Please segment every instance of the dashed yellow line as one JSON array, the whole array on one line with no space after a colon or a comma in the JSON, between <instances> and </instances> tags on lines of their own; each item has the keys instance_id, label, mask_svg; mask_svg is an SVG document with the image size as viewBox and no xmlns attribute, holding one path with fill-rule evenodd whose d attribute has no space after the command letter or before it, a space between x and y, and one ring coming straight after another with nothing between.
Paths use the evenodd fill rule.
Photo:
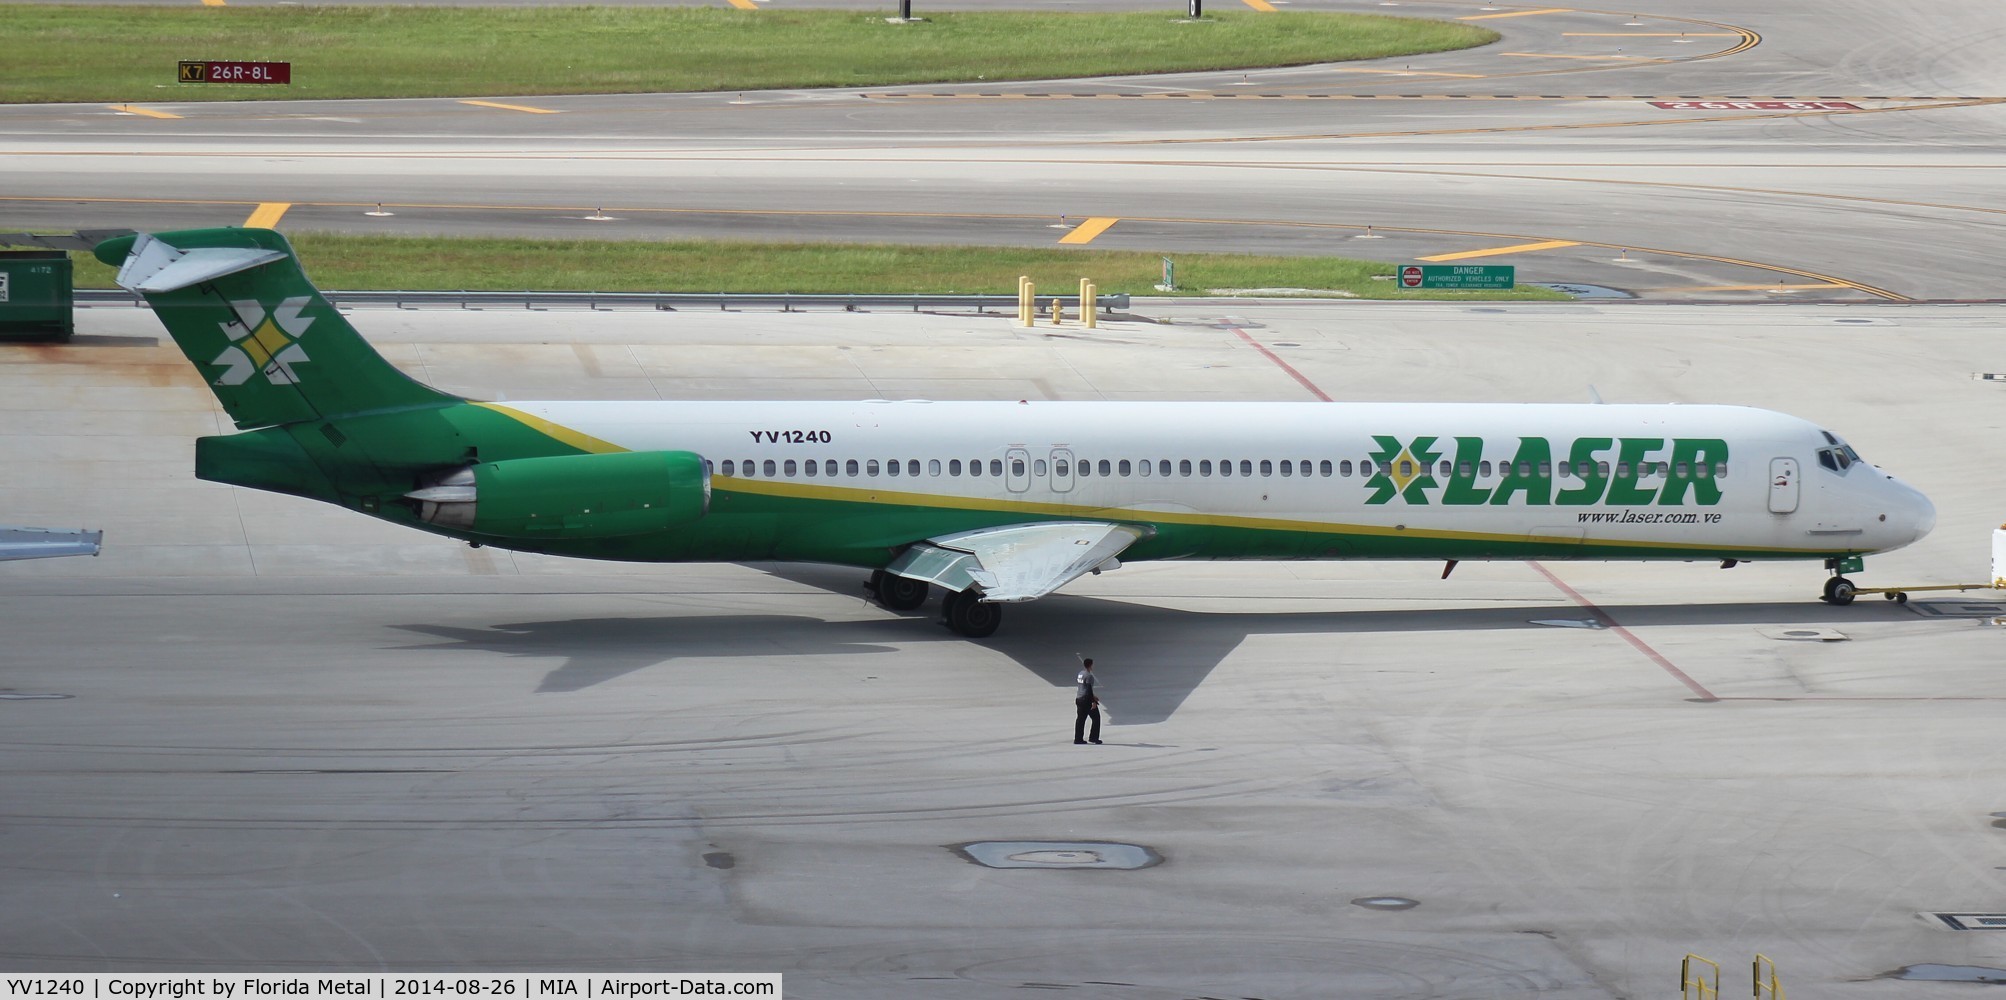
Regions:
<instances>
[{"instance_id":1,"label":"dashed yellow line","mask_svg":"<svg viewBox=\"0 0 2006 1000\"><path fill-rule=\"evenodd\" d=\"M1580 245L1578 241L1550 240L1545 241L1493 248L1420 257L1416 259L1432 262L1441 262L1535 251Z\"/></svg>"},{"instance_id":2,"label":"dashed yellow line","mask_svg":"<svg viewBox=\"0 0 2006 1000\"><path fill-rule=\"evenodd\" d=\"M128 104L106 105L110 110L158 119L180 119L184 116L167 112L150 109Z\"/></svg>"},{"instance_id":3,"label":"dashed yellow line","mask_svg":"<svg viewBox=\"0 0 2006 1000\"><path fill-rule=\"evenodd\" d=\"M1271 13L1278 9L1266 0L1242 0L1247 6L1257 11Z\"/></svg>"},{"instance_id":4,"label":"dashed yellow line","mask_svg":"<svg viewBox=\"0 0 2006 1000\"><path fill-rule=\"evenodd\" d=\"M1507 18L1549 14L1575 12L1571 9L1561 8L1516 11L1468 16L1455 18L1462 21Z\"/></svg>"},{"instance_id":5,"label":"dashed yellow line","mask_svg":"<svg viewBox=\"0 0 2006 1000\"><path fill-rule=\"evenodd\" d=\"M247 218L243 224L244 228L273 228L290 207L292 203L261 203Z\"/></svg>"},{"instance_id":6,"label":"dashed yellow line","mask_svg":"<svg viewBox=\"0 0 2006 1000\"><path fill-rule=\"evenodd\" d=\"M1089 243L1117 223L1120 219L1111 217L1093 217L1085 220L1057 242L1064 244L1084 244Z\"/></svg>"},{"instance_id":7,"label":"dashed yellow line","mask_svg":"<svg viewBox=\"0 0 2006 1000\"><path fill-rule=\"evenodd\" d=\"M478 100L460 100L461 104L536 114L556 114L561 112L556 110Z\"/></svg>"}]
</instances>

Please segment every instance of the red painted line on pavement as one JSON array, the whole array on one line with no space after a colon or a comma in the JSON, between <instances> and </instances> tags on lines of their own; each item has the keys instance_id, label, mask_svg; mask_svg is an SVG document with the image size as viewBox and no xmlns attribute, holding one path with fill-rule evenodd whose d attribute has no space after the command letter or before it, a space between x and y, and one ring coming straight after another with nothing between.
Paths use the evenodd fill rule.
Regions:
<instances>
[{"instance_id":1,"label":"red painted line on pavement","mask_svg":"<svg viewBox=\"0 0 2006 1000\"><path fill-rule=\"evenodd\" d=\"M1232 332L1289 375L1302 386L1320 400L1326 402L1333 402L1332 398L1326 394L1305 376L1262 344L1257 341L1240 328L1233 327Z\"/></svg>"},{"instance_id":2,"label":"red painted line on pavement","mask_svg":"<svg viewBox=\"0 0 2006 1000\"><path fill-rule=\"evenodd\" d=\"M1604 622L1608 629L1618 635L1705 701L1716 702L1722 700L1675 665L1664 656L1619 623L1605 611L1585 598L1537 561L1527 560L1528 564L1577 604Z\"/></svg>"}]
</instances>

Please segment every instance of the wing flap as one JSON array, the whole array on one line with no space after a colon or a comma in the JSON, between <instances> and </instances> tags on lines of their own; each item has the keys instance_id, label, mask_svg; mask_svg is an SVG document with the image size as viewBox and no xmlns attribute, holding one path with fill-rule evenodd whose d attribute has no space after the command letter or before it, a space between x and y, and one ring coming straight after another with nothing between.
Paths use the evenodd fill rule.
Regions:
<instances>
[{"instance_id":1,"label":"wing flap","mask_svg":"<svg viewBox=\"0 0 2006 1000\"><path fill-rule=\"evenodd\" d=\"M931 582L951 590L978 589L987 603L1013 603L1035 600L1094 570L1118 566L1117 556L1136 541L1153 533L1145 526L1105 522L1041 522L980 529L935 537L912 546L885 568L894 575Z\"/></svg>"},{"instance_id":2,"label":"wing flap","mask_svg":"<svg viewBox=\"0 0 2006 1000\"><path fill-rule=\"evenodd\" d=\"M102 531L72 531L30 528L0 528L0 561L46 558L79 555L99 555Z\"/></svg>"}]
</instances>

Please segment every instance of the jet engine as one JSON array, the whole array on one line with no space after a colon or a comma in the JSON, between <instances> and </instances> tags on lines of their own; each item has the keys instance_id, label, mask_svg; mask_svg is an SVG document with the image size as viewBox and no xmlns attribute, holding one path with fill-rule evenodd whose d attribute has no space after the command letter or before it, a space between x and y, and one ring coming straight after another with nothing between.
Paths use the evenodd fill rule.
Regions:
<instances>
[{"instance_id":1,"label":"jet engine","mask_svg":"<svg viewBox=\"0 0 2006 1000\"><path fill-rule=\"evenodd\" d=\"M613 538L656 532L697 520L707 512L711 491L710 474L702 457L682 450L608 453L506 460L453 469L403 497L415 504L419 519L441 527L498 536L519 537Z\"/></svg>"}]
</instances>

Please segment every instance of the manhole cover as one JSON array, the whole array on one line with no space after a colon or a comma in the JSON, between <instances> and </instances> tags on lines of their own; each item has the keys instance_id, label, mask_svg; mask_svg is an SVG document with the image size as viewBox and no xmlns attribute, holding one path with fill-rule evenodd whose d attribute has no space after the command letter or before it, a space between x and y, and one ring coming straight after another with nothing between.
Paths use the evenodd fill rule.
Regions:
<instances>
[{"instance_id":1,"label":"manhole cover","mask_svg":"<svg viewBox=\"0 0 2006 1000\"><path fill-rule=\"evenodd\" d=\"M1761 634L1772 639L1787 641L1800 641L1833 642L1847 641L1849 637L1843 633L1830 628L1792 628L1782 629L1761 630Z\"/></svg>"},{"instance_id":2,"label":"manhole cover","mask_svg":"<svg viewBox=\"0 0 2006 1000\"><path fill-rule=\"evenodd\" d=\"M1933 964L1919 964L1905 967L1885 974L1880 978L1921 981L1952 982L1968 982L1998 984L2006 984L2006 970L1986 967Z\"/></svg>"},{"instance_id":3,"label":"manhole cover","mask_svg":"<svg viewBox=\"0 0 2006 1000\"><path fill-rule=\"evenodd\" d=\"M991 841L951 845L947 848L974 863L997 869L1099 869L1132 870L1150 867L1161 863L1163 858L1150 848L1126 843L1090 841Z\"/></svg>"},{"instance_id":4,"label":"manhole cover","mask_svg":"<svg viewBox=\"0 0 2006 1000\"><path fill-rule=\"evenodd\" d=\"M1419 901L1409 898L1393 896L1370 896L1354 899L1349 901L1354 905L1370 909L1388 911L1398 911L1411 909L1420 906Z\"/></svg>"}]
</instances>

